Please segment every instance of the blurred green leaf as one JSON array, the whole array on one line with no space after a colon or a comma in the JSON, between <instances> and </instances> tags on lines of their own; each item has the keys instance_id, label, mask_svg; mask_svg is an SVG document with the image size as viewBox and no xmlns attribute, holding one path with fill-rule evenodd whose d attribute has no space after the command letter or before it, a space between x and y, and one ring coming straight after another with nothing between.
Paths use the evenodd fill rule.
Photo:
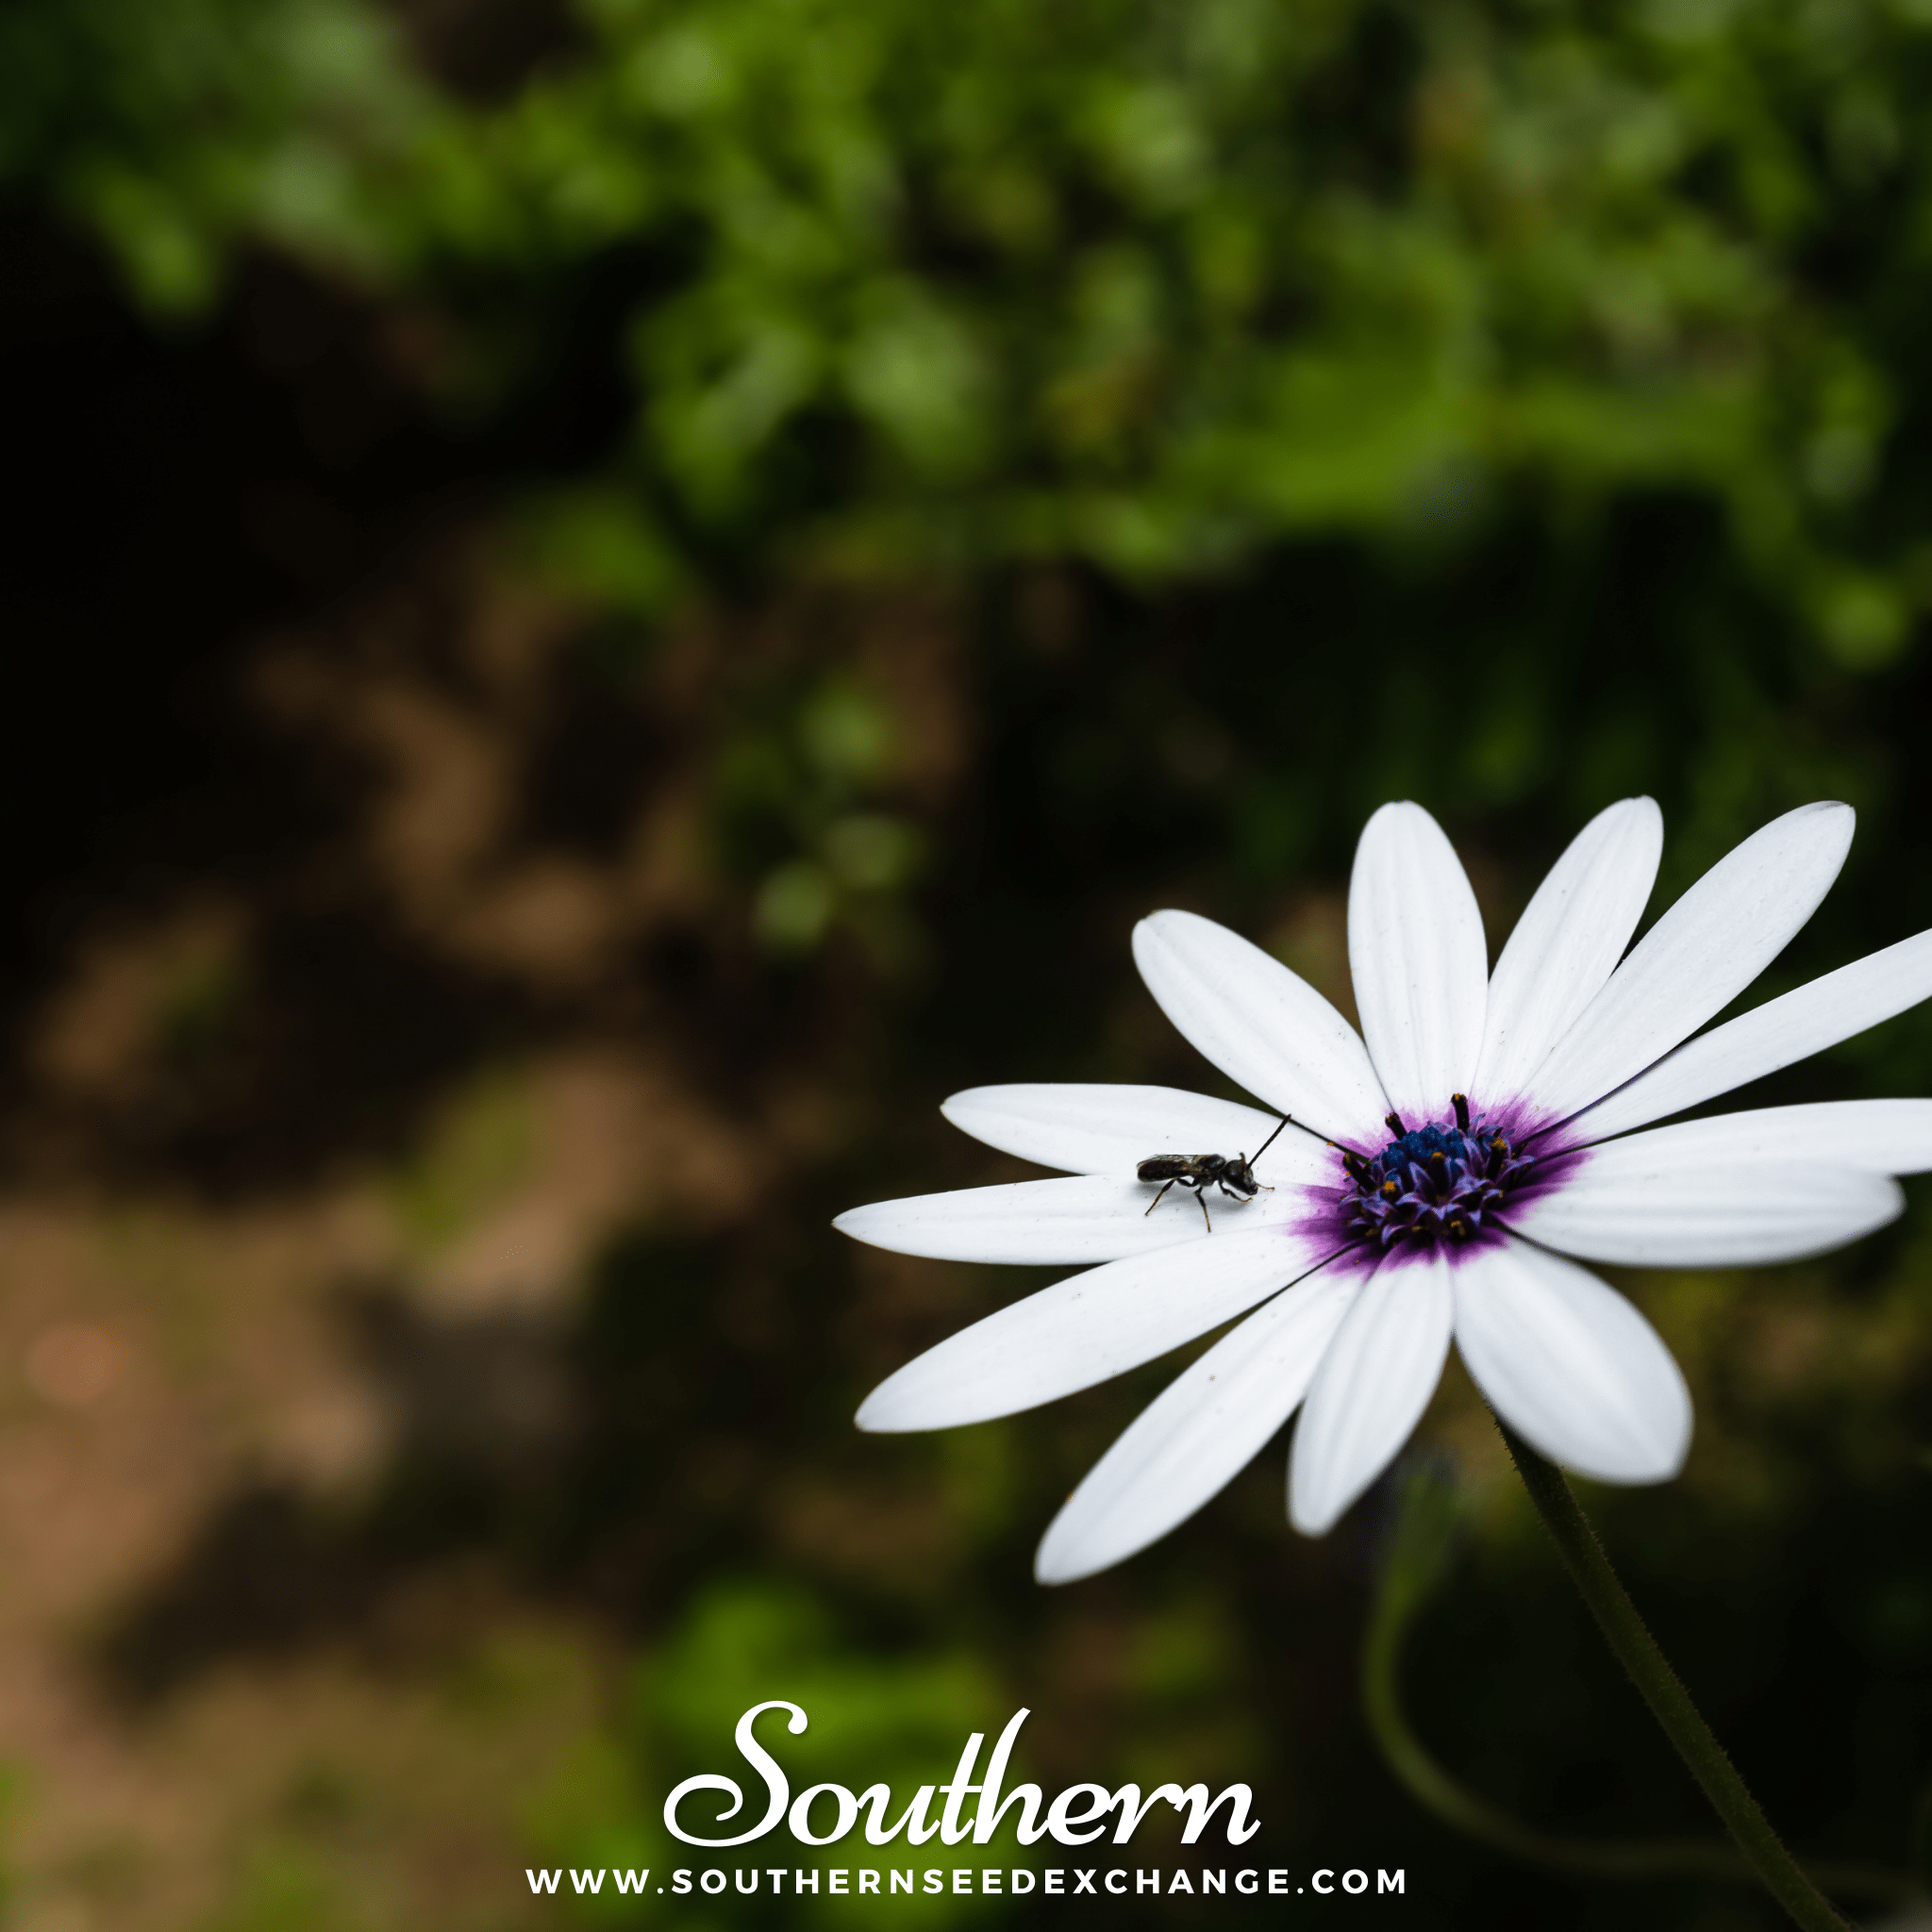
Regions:
<instances>
[{"instance_id":1,"label":"blurred green leaf","mask_svg":"<svg viewBox=\"0 0 1932 1932\"><path fill-rule=\"evenodd\" d=\"M641 610L718 569L716 545L805 547L901 568L1073 554L1136 579L1224 570L1286 536L1314 531L1462 538L1503 487L1525 483L1580 504L1662 485L1707 495L1749 570L1842 664L1867 671L1895 654L1926 593L1900 516L1881 512L1917 365L1898 308L1932 226L1932 23L1890 0L1844 0L1827 13L1760 0L1713 9L1346 0L1288 10L1247 0L1091 0L1044 15L1013 0L941 14L906 0L602 0L583 7L581 43L499 108L446 101L411 74L383 17L364 0L25 0L0 20L0 172L95 228L149 303L175 311L208 301L237 243L261 239L453 308L471 366L507 383L545 356L556 279L625 254L657 265L627 312L633 416L600 478L545 502L542 547L589 593Z\"/></svg>"}]
</instances>

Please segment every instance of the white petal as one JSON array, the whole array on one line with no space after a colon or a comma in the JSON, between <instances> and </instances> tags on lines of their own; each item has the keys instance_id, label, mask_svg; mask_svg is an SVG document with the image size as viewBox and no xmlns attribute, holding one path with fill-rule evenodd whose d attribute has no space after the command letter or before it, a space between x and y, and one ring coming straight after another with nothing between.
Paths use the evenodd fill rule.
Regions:
<instances>
[{"instance_id":1,"label":"white petal","mask_svg":"<svg viewBox=\"0 0 1932 1932\"><path fill-rule=\"evenodd\" d=\"M874 1390L857 1414L861 1429L893 1432L948 1427L1015 1413L1120 1374L1225 1322L1319 1265L1333 1248L1278 1229L1261 1229L1168 1253L1135 1257L1071 1277L1001 1310L916 1357Z\"/></svg>"},{"instance_id":2,"label":"white petal","mask_svg":"<svg viewBox=\"0 0 1932 1932\"><path fill-rule=\"evenodd\" d=\"M1175 1188L1150 1212L1155 1189L1129 1179L1078 1175L908 1197L855 1208L836 1217L832 1225L856 1240L897 1252L934 1258L1008 1263L1070 1263L1102 1261L1208 1238L1196 1196ZM1246 1207L1212 1196L1224 1214L1224 1230L1239 1228L1241 1216L1281 1218L1272 1210L1287 1196L1263 1194ZM1302 1212L1297 1196L1290 1202L1291 1211Z\"/></svg>"},{"instance_id":3,"label":"white petal","mask_svg":"<svg viewBox=\"0 0 1932 1932\"><path fill-rule=\"evenodd\" d=\"M1925 932L1864 958L1769 1002L1686 1043L1576 1118L1575 1128L1586 1140L1606 1137L1667 1117L1813 1055L1932 997L1932 932Z\"/></svg>"},{"instance_id":4,"label":"white petal","mask_svg":"<svg viewBox=\"0 0 1932 1932\"><path fill-rule=\"evenodd\" d=\"M1690 1440L1692 1405L1683 1376L1662 1341L1632 1303L1574 1263L1517 1241L1468 1254L1454 1274L1456 1340L1472 1375L1494 1409L1539 1451L1580 1474L1609 1482L1644 1483L1666 1480L1680 1470Z\"/></svg>"},{"instance_id":5,"label":"white petal","mask_svg":"<svg viewBox=\"0 0 1932 1932\"><path fill-rule=\"evenodd\" d=\"M1643 1135L1592 1148L1574 1175L1508 1216L1511 1229L1561 1252L1602 1262L1684 1267L1736 1266L1789 1260L1826 1251L1863 1236L1894 1218L1904 1205L1897 1183L1883 1175L1807 1162L1749 1161L1683 1164L1652 1149L1659 1136Z\"/></svg>"},{"instance_id":6,"label":"white petal","mask_svg":"<svg viewBox=\"0 0 1932 1932\"><path fill-rule=\"evenodd\" d=\"M1487 1001L1488 958L1480 915L1466 875L1445 834L1423 808L1405 801L1383 806L1367 823L1357 847L1349 893L1348 930L1352 976L1368 1053L1391 1103L1410 1125L1447 1116L1451 1094L1470 1089L1483 1041Z\"/></svg>"},{"instance_id":7,"label":"white petal","mask_svg":"<svg viewBox=\"0 0 1932 1932\"><path fill-rule=\"evenodd\" d=\"M1709 1019L1761 972L1807 920L1839 873L1850 842L1856 815L1842 804L1819 803L1786 813L1731 850L1660 917L1537 1071L1529 1088L1540 1111L1554 1119L1570 1116L1641 1072Z\"/></svg>"},{"instance_id":8,"label":"white petal","mask_svg":"<svg viewBox=\"0 0 1932 1932\"><path fill-rule=\"evenodd\" d=\"M1932 1099L1905 1098L1808 1104L1736 1112L1652 1129L1614 1143L1619 1147L1642 1147L1655 1160L1680 1165L1704 1162L1816 1161L1870 1174L1899 1174L1932 1172Z\"/></svg>"},{"instance_id":9,"label":"white petal","mask_svg":"<svg viewBox=\"0 0 1932 1932\"><path fill-rule=\"evenodd\" d=\"M1360 1276L1323 1270L1268 1303L1193 1363L1127 1428L1075 1491L1046 1531L1036 1558L1035 1574L1041 1583L1065 1583L1108 1568L1164 1536L1215 1495L1271 1438L1301 1400L1338 1325L1359 1286Z\"/></svg>"},{"instance_id":10,"label":"white petal","mask_svg":"<svg viewBox=\"0 0 1932 1932\"><path fill-rule=\"evenodd\" d=\"M1140 1160L1162 1153L1252 1155L1283 1126L1278 1118L1241 1105L1187 1091L1156 1086L1035 1083L983 1087L955 1094L941 1108L950 1123L982 1141L1023 1158L1073 1173L1131 1177ZM1285 1180L1312 1185L1337 1184L1336 1156L1318 1139L1291 1125L1282 1129L1256 1174L1268 1186Z\"/></svg>"},{"instance_id":11,"label":"white petal","mask_svg":"<svg viewBox=\"0 0 1932 1932\"><path fill-rule=\"evenodd\" d=\"M1381 1122L1389 1108L1359 1037L1331 1004L1280 962L1225 927L1189 912L1165 909L1141 922L1133 934L1134 959L1150 991L1177 1029L1209 1060L1247 1090L1324 1136L1377 1148L1386 1138Z\"/></svg>"},{"instance_id":12,"label":"white petal","mask_svg":"<svg viewBox=\"0 0 1932 1932\"><path fill-rule=\"evenodd\" d=\"M1440 1255L1381 1265L1357 1293L1320 1365L1297 1427L1291 1457L1290 1513L1294 1525L1307 1535L1324 1535L1397 1454L1422 1415L1439 1380L1452 1328L1451 1264Z\"/></svg>"},{"instance_id":13,"label":"white petal","mask_svg":"<svg viewBox=\"0 0 1932 1932\"><path fill-rule=\"evenodd\" d=\"M1509 937L1490 981L1485 1041L1473 1082L1487 1106L1525 1092L1534 1072L1606 982L1636 928L1655 881L1662 842L1662 816L1653 799L1642 797L1623 800L1598 814L1575 838L1541 883Z\"/></svg>"}]
</instances>

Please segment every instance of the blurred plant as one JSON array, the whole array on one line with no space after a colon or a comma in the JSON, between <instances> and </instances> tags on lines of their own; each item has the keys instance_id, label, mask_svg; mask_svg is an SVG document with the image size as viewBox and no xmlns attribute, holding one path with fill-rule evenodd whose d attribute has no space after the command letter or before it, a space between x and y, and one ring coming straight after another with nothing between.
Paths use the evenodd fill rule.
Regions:
<instances>
[{"instance_id":1,"label":"blurred plant","mask_svg":"<svg viewBox=\"0 0 1932 1932\"><path fill-rule=\"evenodd\" d=\"M639 411L625 468L668 528L695 538L814 530L841 555L923 563L1073 554L1138 578L1224 568L1288 532L1343 529L1438 541L1480 525L1497 487L1534 479L1575 509L1622 486L1686 485L1721 502L1741 556L1850 662L1871 663L1897 648L1926 572L1907 528L1858 515L1884 477L1888 438L1916 385L1873 294L1911 259L1912 208L1922 208L1927 23L1911 8L1864 0L1823 13L1757 3L1721 9L1428 8L1368 0L1289 12L1245 0L1107 0L1048 16L1011 3L939 16L906 0L584 0L585 58L540 78L503 114L429 143L395 242L431 277L464 264L538 275L641 242L658 265L628 331Z\"/></svg>"},{"instance_id":2,"label":"blurred plant","mask_svg":"<svg viewBox=\"0 0 1932 1932\"><path fill-rule=\"evenodd\" d=\"M154 311L178 314L203 308L219 289L232 249L244 241L270 241L327 266L370 274L380 262L380 203L441 111L432 92L408 73L381 12L358 0L18 0L0 12L0 183L27 189L100 236L140 298Z\"/></svg>"},{"instance_id":3,"label":"blurred plant","mask_svg":"<svg viewBox=\"0 0 1932 1932\"><path fill-rule=\"evenodd\" d=\"M580 356L587 282L615 289L633 412L625 443L543 503L549 552L625 606L653 606L744 554L900 569L1075 556L1139 581L1225 570L1292 534L1341 531L1427 545L1458 542L1526 485L1561 524L1628 490L1684 489L1716 505L1745 570L1852 667L1893 656L1932 587L1920 475L1905 436L1921 408L1911 304L1931 189L1932 18L1911 0L1629 8L1363 0L1286 10L1257 0L1099 0L1045 14L1010 0L953 13L894 0L579 0L579 48L499 108L458 108L414 78L368 0L24 0L0 20L0 175L92 227L149 303L179 310L209 299L225 252L249 238L441 298L458 324L453 369L480 396ZM809 930L824 897L801 873L773 896L774 930Z\"/></svg>"},{"instance_id":4,"label":"blurred plant","mask_svg":"<svg viewBox=\"0 0 1932 1932\"><path fill-rule=\"evenodd\" d=\"M757 877L752 917L758 939L775 955L803 955L815 949L837 924L850 927L882 967L901 964L913 955L918 938L902 898L924 858L922 834L909 818L876 807L900 755L891 715L884 700L862 682L829 673L799 691L785 684L754 694L741 724L730 730L715 766L716 810L740 866Z\"/></svg>"}]
</instances>

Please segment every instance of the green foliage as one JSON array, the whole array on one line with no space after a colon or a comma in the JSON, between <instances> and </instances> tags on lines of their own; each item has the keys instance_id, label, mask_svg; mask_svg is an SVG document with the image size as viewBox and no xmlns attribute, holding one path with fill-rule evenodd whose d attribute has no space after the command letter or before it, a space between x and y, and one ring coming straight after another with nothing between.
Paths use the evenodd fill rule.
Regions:
<instances>
[{"instance_id":1,"label":"green foliage","mask_svg":"<svg viewBox=\"0 0 1932 1932\"><path fill-rule=\"evenodd\" d=\"M867 807L866 799L889 778L896 749L893 719L879 695L857 682L839 679L771 692L722 751L716 765L716 807L727 837L747 855L768 848L791 854L761 872L754 905L755 928L765 944L778 955L810 950L837 921L855 929L880 966L891 968L910 943L895 896L914 879L924 857L919 831L905 816Z\"/></svg>"},{"instance_id":2,"label":"green foliage","mask_svg":"<svg viewBox=\"0 0 1932 1932\"><path fill-rule=\"evenodd\" d=\"M1708 495L1751 571L1851 665L1895 651L1932 575L1890 450L1918 387L1900 292L1919 268L1927 226L1927 10L1921 0L1664 0L1611 10L1569 0L1439 7L1387 0L1089 0L1046 10L1009 0L948 11L900 0L583 0L581 49L499 108L433 105L355 0L45 0L0 23L0 171L28 181L98 228L153 302L205 298L225 243L251 234L441 294L467 337L471 366L509 381L555 349L545 325L559 282L604 259L648 262L623 332L635 409L627 441L598 487L552 506L546 548L600 593L633 607L670 595L721 542L895 566L1072 555L1142 579L1226 569L1290 534L1333 530L1441 544L1481 525L1501 492L1531 486L1569 516L1621 489L1673 487Z\"/></svg>"},{"instance_id":3,"label":"green foliage","mask_svg":"<svg viewBox=\"0 0 1932 1932\"><path fill-rule=\"evenodd\" d=\"M539 266L643 239L673 258L666 287L636 311L629 341L640 404L630 460L646 490L698 527L808 520L858 555L957 559L1074 554L1134 575L1225 567L1287 533L1329 529L1453 539L1501 482L1530 478L1575 505L1620 486L1688 485L1720 499L1740 549L1852 658L1875 658L1897 641L1924 564L1857 529L1901 388L1857 281L1914 253L1925 23L1892 5L1506 8L1101 0L1049 11L1012 3L939 13L907 0L600 0L586 10L595 52L526 95L423 177L425 248Z\"/></svg>"},{"instance_id":4,"label":"green foliage","mask_svg":"<svg viewBox=\"0 0 1932 1932\"><path fill-rule=\"evenodd\" d=\"M430 95L406 70L379 16L358 0L20 0L0 12L0 182L26 188L98 233L142 300L158 312L190 310L206 304L217 288L228 251L241 240L269 240L333 267L373 269L380 191L415 151L435 111Z\"/></svg>"}]
</instances>

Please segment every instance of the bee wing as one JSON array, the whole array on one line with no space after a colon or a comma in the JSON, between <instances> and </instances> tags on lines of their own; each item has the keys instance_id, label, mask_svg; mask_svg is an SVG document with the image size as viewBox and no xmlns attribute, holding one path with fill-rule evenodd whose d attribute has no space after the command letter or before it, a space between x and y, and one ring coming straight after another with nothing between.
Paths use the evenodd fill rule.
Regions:
<instances>
[{"instance_id":1,"label":"bee wing","mask_svg":"<svg viewBox=\"0 0 1932 1932\"><path fill-rule=\"evenodd\" d=\"M1137 1179L1146 1182L1177 1178L1190 1171L1190 1162L1186 1157L1173 1156L1156 1156L1140 1160L1137 1169Z\"/></svg>"}]
</instances>

